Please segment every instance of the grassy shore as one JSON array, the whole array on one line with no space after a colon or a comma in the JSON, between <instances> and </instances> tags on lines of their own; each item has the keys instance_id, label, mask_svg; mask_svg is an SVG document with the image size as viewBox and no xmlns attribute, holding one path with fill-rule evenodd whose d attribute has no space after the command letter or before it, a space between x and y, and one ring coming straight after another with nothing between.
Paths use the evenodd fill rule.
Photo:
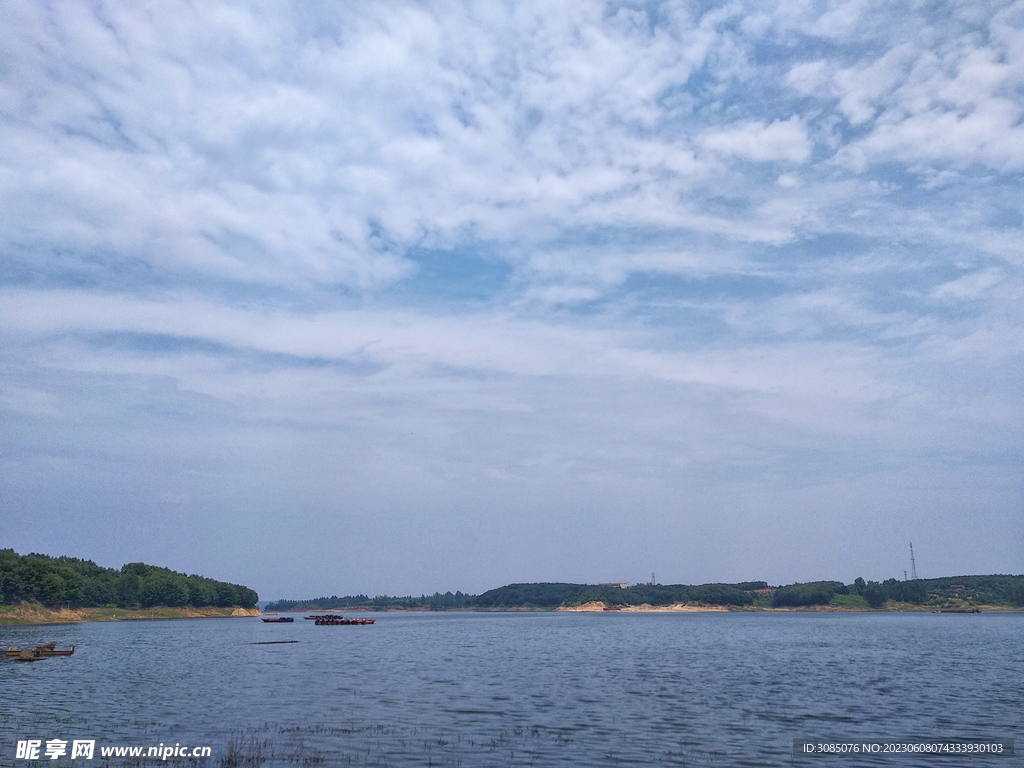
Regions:
<instances>
[{"instance_id":1,"label":"grassy shore","mask_svg":"<svg viewBox=\"0 0 1024 768\"><path fill-rule=\"evenodd\" d=\"M22 603L15 606L0 606L0 627L23 625L56 624L97 621L145 620L187 618L217 618L247 616L260 616L259 610L254 608L223 607L159 607L140 609L130 609L110 607L81 608L71 609L46 607L35 603Z\"/></svg>"}]
</instances>

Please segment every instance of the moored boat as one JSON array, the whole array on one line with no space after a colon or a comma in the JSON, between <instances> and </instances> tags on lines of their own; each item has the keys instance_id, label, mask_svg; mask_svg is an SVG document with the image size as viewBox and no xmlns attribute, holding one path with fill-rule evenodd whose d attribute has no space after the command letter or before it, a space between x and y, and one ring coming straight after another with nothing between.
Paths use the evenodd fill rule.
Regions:
<instances>
[{"instance_id":1,"label":"moored boat","mask_svg":"<svg viewBox=\"0 0 1024 768\"><path fill-rule=\"evenodd\" d=\"M315 625L320 626L355 625L369 625L374 623L376 619L358 618L349 618L339 615L329 614L315 616Z\"/></svg>"},{"instance_id":2,"label":"moored boat","mask_svg":"<svg viewBox=\"0 0 1024 768\"><path fill-rule=\"evenodd\" d=\"M5 650L5 657L26 661L57 656L71 656L77 646L73 645L68 649L56 649L56 641L40 645L33 649L22 649L12 646Z\"/></svg>"},{"instance_id":3,"label":"moored boat","mask_svg":"<svg viewBox=\"0 0 1024 768\"><path fill-rule=\"evenodd\" d=\"M265 617L261 619L265 623L290 623L294 621L294 617L283 617L269 618Z\"/></svg>"}]
</instances>

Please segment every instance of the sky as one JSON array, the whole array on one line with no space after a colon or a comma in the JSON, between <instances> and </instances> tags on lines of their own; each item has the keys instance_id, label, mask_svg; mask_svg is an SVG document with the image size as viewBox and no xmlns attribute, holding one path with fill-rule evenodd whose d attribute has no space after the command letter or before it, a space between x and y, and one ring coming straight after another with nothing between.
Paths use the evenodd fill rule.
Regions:
<instances>
[{"instance_id":1,"label":"sky","mask_svg":"<svg viewBox=\"0 0 1024 768\"><path fill-rule=\"evenodd\" d=\"M0 6L0 531L0 547L90 559L108 568L139 561L250 586L264 599L486 590L516 581L707 583L904 578L912 543L920 578L1024 571L1024 1L739 0L732 2L51 2L8 0Z\"/></svg>"}]
</instances>

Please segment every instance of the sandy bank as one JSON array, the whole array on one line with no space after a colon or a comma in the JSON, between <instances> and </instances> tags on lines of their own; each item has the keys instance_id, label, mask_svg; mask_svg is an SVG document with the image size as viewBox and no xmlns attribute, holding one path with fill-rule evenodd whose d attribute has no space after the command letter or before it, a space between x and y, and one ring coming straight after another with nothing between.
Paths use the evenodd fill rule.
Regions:
<instances>
[{"instance_id":1,"label":"sandy bank","mask_svg":"<svg viewBox=\"0 0 1024 768\"><path fill-rule=\"evenodd\" d=\"M69 623L97 621L146 620L181 618L217 618L259 616L261 612L257 608L183 607L155 607L150 609L92 608L64 609L53 609L32 603L22 603L16 606L0 606L0 626Z\"/></svg>"},{"instance_id":2,"label":"sandy bank","mask_svg":"<svg viewBox=\"0 0 1024 768\"><path fill-rule=\"evenodd\" d=\"M730 610L723 606L710 606L681 603L675 603L670 605L660 606L653 606L648 604L621 606L614 606L608 613L617 612L724 612ZM564 612L604 612L609 606L599 600L572 607L560 607L554 610Z\"/></svg>"}]
</instances>

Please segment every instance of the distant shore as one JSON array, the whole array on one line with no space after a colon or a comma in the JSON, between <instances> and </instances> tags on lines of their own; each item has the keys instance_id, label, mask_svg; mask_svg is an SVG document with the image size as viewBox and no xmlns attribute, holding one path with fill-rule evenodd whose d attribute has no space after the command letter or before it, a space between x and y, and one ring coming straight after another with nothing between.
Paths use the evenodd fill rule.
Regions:
<instances>
[{"instance_id":1,"label":"distant shore","mask_svg":"<svg viewBox=\"0 0 1024 768\"><path fill-rule=\"evenodd\" d=\"M54 609L31 603L22 603L16 606L0 606L0 627L9 626L59 624L85 622L135 620L147 620L189 618L220 618L261 616L260 610L253 608L227 607L161 607L133 609L98 607L92 608Z\"/></svg>"},{"instance_id":2,"label":"distant shore","mask_svg":"<svg viewBox=\"0 0 1024 768\"><path fill-rule=\"evenodd\" d=\"M664 605L613 605L598 601L594 601L575 606L560 606L553 608L523 607L472 607L440 609L436 611L445 613L528 612L649 613L789 612L836 613L856 612L885 613L910 612L925 613L939 611L935 606L924 606L907 603L887 602L882 608L855 607L831 605L817 605L774 607L762 606L732 606L679 603ZM428 607L398 607L374 608L363 606L342 606L330 608L306 608L278 611L281 614L309 615L319 613L414 613L432 612ZM1022 609L996 605L981 605L975 606L981 612L999 612L1022 613ZM953 612L970 612L962 610L964 606L944 606Z\"/></svg>"}]
</instances>

